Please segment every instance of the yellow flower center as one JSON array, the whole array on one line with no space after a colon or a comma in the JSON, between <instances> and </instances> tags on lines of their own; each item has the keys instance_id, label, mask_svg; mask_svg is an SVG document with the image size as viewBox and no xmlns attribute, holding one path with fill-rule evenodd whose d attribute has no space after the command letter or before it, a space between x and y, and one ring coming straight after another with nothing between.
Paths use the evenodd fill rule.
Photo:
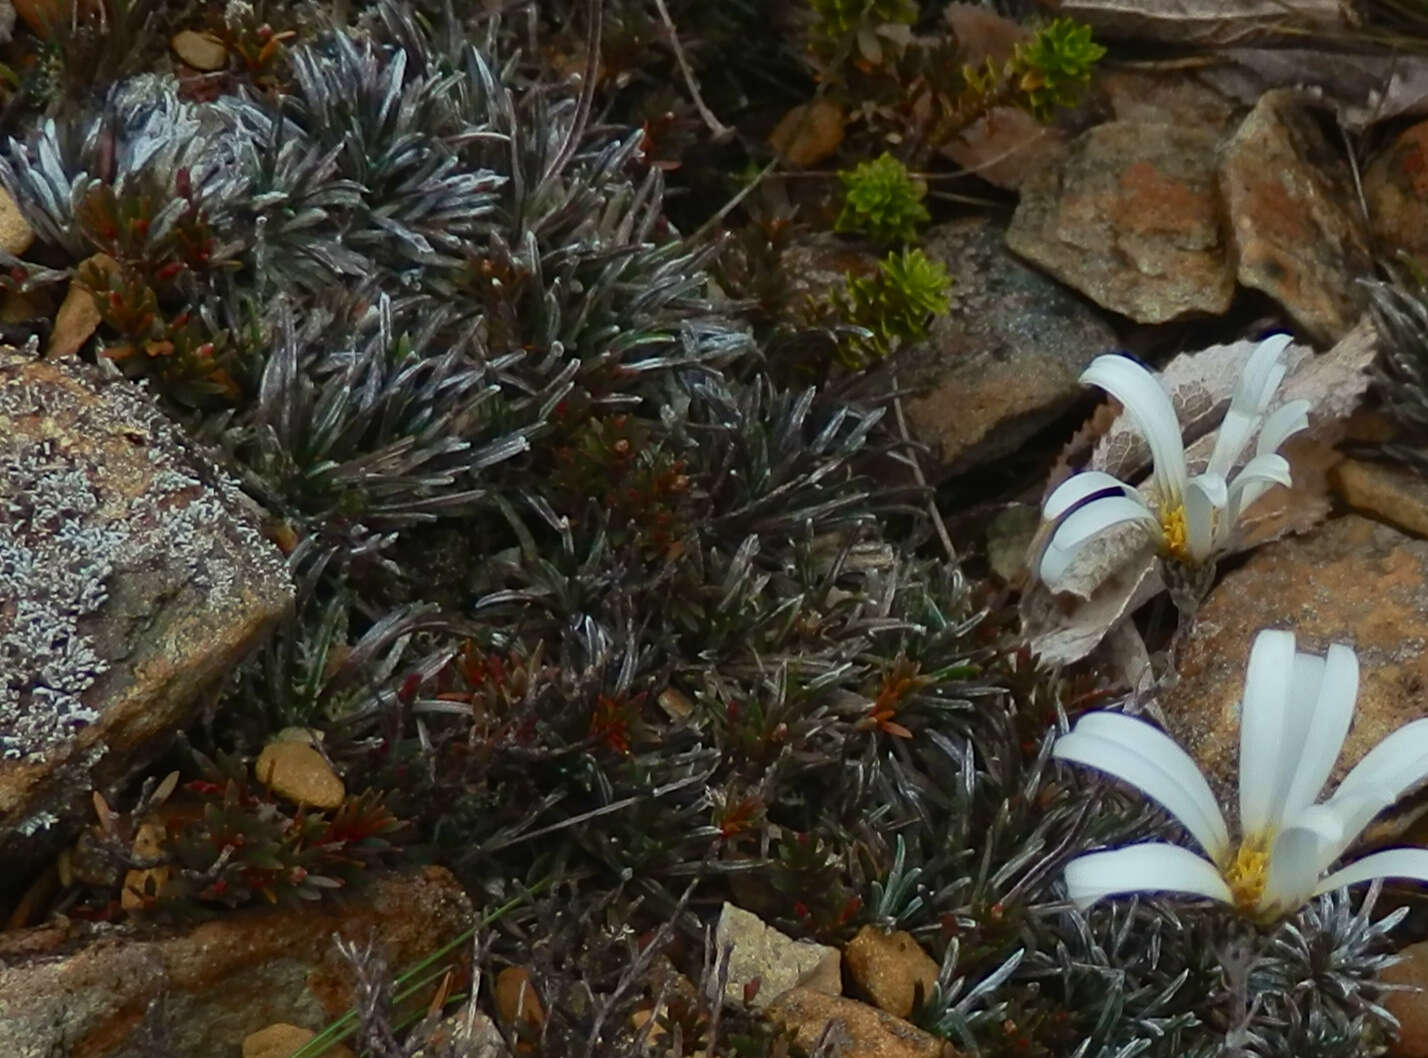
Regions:
<instances>
[{"instance_id":1,"label":"yellow flower center","mask_svg":"<svg viewBox=\"0 0 1428 1058\"><path fill-rule=\"evenodd\" d=\"M1158 513L1162 531L1161 551L1165 556L1182 562L1188 562L1190 558L1186 512L1183 504L1161 507Z\"/></svg>"},{"instance_id":2,"label":"yellow flower center","mask_svg":"<svg viewBox=\"0 0 1428 1058\"><path fill-rule=\"evenodd\" d=\"M1236 907L1245 915L1258 917L1267 876L1269 837L1263 835L1257 839L1245 838L1230 864L1221 871L1232 893Z\"/></svg>"}]
</instances>

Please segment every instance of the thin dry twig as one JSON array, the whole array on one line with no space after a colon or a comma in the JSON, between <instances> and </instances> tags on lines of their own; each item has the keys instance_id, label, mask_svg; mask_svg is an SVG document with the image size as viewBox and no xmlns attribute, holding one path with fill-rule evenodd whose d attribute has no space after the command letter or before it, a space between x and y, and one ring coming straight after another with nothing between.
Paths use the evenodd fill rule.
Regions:
<instances>
[{"instance_id":1,"label":"thin dry twig","mask_svg":"<svg viewBox=\"0 0 1428 1058\"><path fill-rule=\"evenodd\" d=\"M680 70L698 113L710 131L715 142L725 142L734 135L735 129L723 124L704 102L691 66L679 41L677 29L668 11L664 0L655 0L656 6L669 37L669 41Z\"/></svg>"}]
</instances>

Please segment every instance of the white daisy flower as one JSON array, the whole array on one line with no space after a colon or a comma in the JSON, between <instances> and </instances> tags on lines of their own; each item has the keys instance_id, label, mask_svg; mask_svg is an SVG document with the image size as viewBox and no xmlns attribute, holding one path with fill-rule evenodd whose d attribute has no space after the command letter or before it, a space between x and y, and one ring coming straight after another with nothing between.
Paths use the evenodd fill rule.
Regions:
<instances>
[{"instance_id":1,"label":"white daisy flower","mask_svg":"<svg viewBox=\"0 0 1428 1058\"><path fill-rule=\"evenodd\" d=\"M1325 873L1378 813L1428 777L1428 718L1413 721L1389 735L1350 771L1329 799L1315 803L1337 759L1352 718L1358 684L1358 662L1352 648L1335 643L1324 657L1296 652L1293 633L1269 630L1259 633L1251 651L1241 709L1239 816L1240 836L1235 841L1204 777L1188 754L1162 731L1143 721L1110 711L1086 714L1054 745L1053 756L1100 770L1131 785L1169 811L1208 855L1206 859L1179 845L1151 842L1083 855L1068 863L1065 876L1071 900L1083 909L1105 897L1136 891L1176 892L1208 897L1234 906L1246 915L1265 923L1293 911L1315 895L1376 878L1428 879L1428 849L1400 848L1374 853L1332 872Z\"/></svg>"},{"instance_id":2,"label":"white daisy flower","mask_svg":"<svg viewBox=\"0 0 1428 1058\"><path fill-rule=\"evenodd\" d=\"M1199 565L1226 549L1241 512L1274 484L1291 485L1289 464L1276 450L1287 438L1307 427L1308 401L1290 401L1265 418L1266 411L1286 371L1285 354L1292 337L1280 333L1260 343L1246 361L1204 472L1189 476L1177 413L1159 379L1132 359L1116 355L1099 356L1082 375L1080 381L1098 386L1117 399L1148 445L1152 459L1151 479L1138 489L1102 471L1085 471L1071 476L1048 496L1042 513L1048 521L1058 522L1039 564L1041 579L1054 588L1088 541L1113 526L1128 522L1140 523L1154 540L1158 552L1166 558ZM1230 473L1258 430L1255 454L1234 475Z\"/></svg>"}]
</instances>

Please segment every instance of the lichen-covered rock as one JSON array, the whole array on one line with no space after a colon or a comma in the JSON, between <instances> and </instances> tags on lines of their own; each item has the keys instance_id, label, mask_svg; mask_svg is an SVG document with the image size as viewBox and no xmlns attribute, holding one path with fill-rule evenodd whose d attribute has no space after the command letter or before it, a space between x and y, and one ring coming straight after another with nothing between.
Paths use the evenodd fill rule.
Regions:
<instances>
[{"instance_id":1,"label":"lichen-covered rock","mask_svg":"<svg viewBox=\"0 0 1428 1058\"><path fill-rule=\"evenodd\" d=\"M260 533L255 515L235 485L188 448L181 434L131 382L102 382L82 364L33 360L12 350L0 350L0 878L18 878L60 847L87 814L90 789L108 791L152 759L191 717L202 693L226 673L292 605L292 586L280 554Z\"/></svg>"},{"instance_id":2,"label":"lichen-covered rock","mask_svg":"<svg viewBox=\"0 0 1428 1058\"><path fill-rule=\"evenodd\" d=\"M1220 179L1235 250L1239 282L1268 294L1282 305L1299 326L1323 343L1335 342L1357 321L1361 310L1355 281L1373 270L1364 229L1353 208L1356 197L1346 164L1331 146L1297 92L1278 90L1266 93L1226 145Z\"/></svg>"},{"instance_id":3,"label":"lichen-covered rock","mask_svg":"<svg viewBox=\"0 0 1428 1058\"><path fill-rule=\"evenodd\" d=\"M923 241L924 252L947 267L952 282L948 313L933 320L928 337L901 350L896 359L899 386L913 392L903 401L912 435L930 448L935 461L930 476L944 476L1011 452L1082 392L1077 378L1096 356L1116 348L1116 334L1095 308L1007 252L1000 229L986 221L950 223L928 231Z\"/></svg>"},{"instance_id":4,"label":"lichen-covered rock","mask_svg":"<svg viewBox=\"0 0 1428 1058\"><path fill-rule=\"evenodd\" d=\"M352 969L332 942L335 934L364 947L373 938L387 965L396 971L430 954L470 923L471 905L455 880L442 868L430 867L419 873L394 874L377 879L345 900L293 908L252 907L187 928L156 933L141 926L46 926L0 933L0 1053L9 1058L44 1058L58 1054L99 1058L143 1058L154 1053L141 1042L151 1030L167 1036L178 1058L206 1058L237 1053L240 1040L278 1021L318 1030L351 1005Z\"/></svg>"},{"instance_id":5,"label":"lichen-covered rock","mask_svg":"<svg viewBox=\"0 0 1428 1058\"><path fill-rule=\"evenodd\" d=\"M1195 313L1221 314L1229 307L1234 291L1234 271L1215 172L1216 133L1210 129L1156 122L1115 121L1092 128L1074 141L1063 164L1026 182L1006 240L1010 248L1103 306L1143 323L1162 323Z\"/></svg>"}]
</instances>

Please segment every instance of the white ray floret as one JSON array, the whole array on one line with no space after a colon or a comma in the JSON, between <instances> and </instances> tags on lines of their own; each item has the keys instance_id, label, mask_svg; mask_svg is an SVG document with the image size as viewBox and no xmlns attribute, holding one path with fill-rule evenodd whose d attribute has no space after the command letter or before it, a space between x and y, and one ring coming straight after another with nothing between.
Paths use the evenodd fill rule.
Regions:
<instances>
[{"instance_id":1,"label":"white ray floret","mask_svg":"<svg viewBox=\"0 0 1428 1058\"><path fill-rule=\"evenodd\" d=\"M1132 359L1115 355L1099 356L1081 376L1082 382L1098 386L1117 399L1149 448L1152 460L1151 477L1138 489L1102 471L1087 471L1072 476L1049 495L1042 510L1046 519L1057 524L1039 564L1040 579L1055 588L1086 544L1112 527L1130 522L1141 525L1163 557L1199 565L1226 549L1241 512L1275 484L1291 484L1289 465L1276 449L1307 424L1308 401L1291 401L1265 417L1286 369L1285 356L1292 338L1281 333L1261 342L1246 361L1203 472L1190 476L1179 423L1173 404L1158 378ZM1232 473L1257 433L1254 454Z\"/></svg>"},{"instance_id":2,"label":"white ray floret","mask_svg":"<svg viewBox=\"0 0 1428 1058\"><path fill-rule=\"evenodd\" d=\"M1259 633L1251 652L1241 707L1239 836L1236 842L1208 783L1187 753L1164 732L1141 720L1110 711L1086 714L1053 748L1054 757L1095 769L1126 782L1167 809L1205 852L1206 858L1178 845L1150 842L1082 855L1066 866L1068 896L1082 909L1107 896L1139 891L1184 893L1231 904L1256 920L1269 921L1292 911L1319 893L1376 878L1428 879L1428 849L1396 849L1375 853L1330 873L1331 866L1378 813L1428 778L1428 719L1417 720L1390 734L1349 772L1332 796L1316 803L1340 753L1352 716L1358 685L1358 662L1352 648L1335 643L1323 657L1296 652L1292 633L1272 630Z\"/></svg>"}]
</instances>

